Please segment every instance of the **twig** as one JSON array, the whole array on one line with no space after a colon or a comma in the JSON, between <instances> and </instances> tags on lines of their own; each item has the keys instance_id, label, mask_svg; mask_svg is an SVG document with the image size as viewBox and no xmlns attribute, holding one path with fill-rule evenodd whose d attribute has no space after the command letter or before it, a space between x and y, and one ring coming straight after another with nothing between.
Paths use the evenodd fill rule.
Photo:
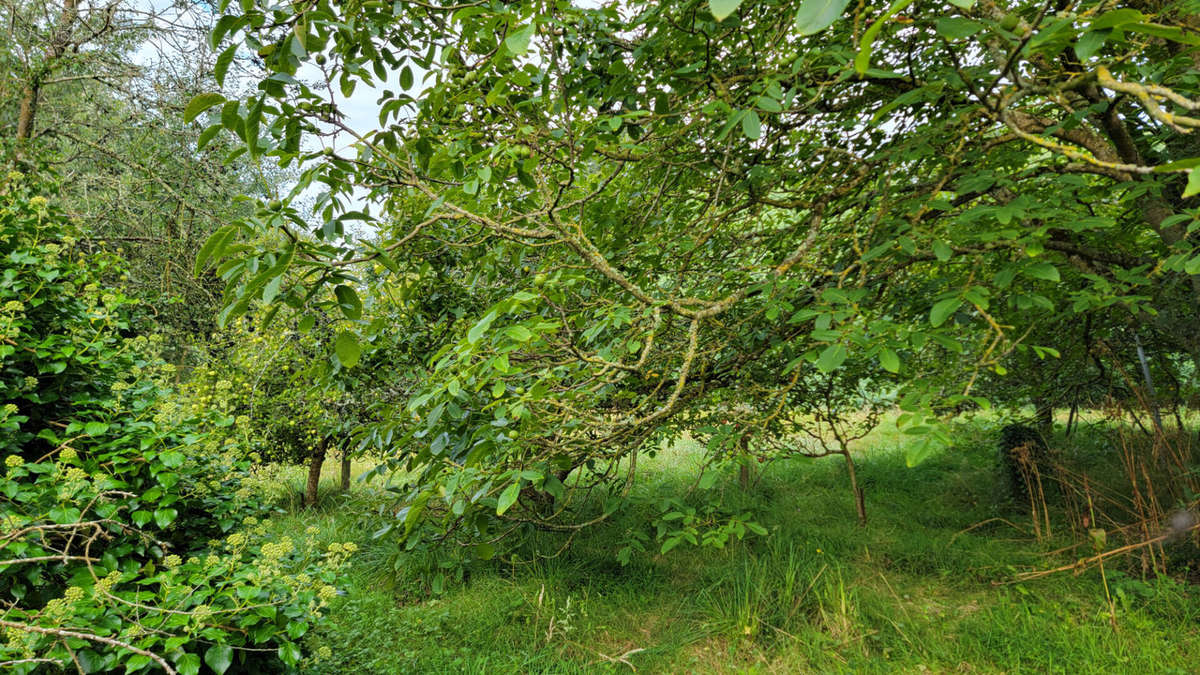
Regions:
<instances>
[{"instance_id":1,"label":"twig","mask_svg":"<svg viewBox=\"0 0 1200 675\"><path fill-rule=\"evenodd\" d=\"M12 628L23 631L55 636L75 638L97 642L125 649L139 655L149 658L156 663L169 675L178 675L176 670L161 656L119 640L91 634L61 629L48 628L0 619L0 626Z\"/></svg>"}]
</instances>

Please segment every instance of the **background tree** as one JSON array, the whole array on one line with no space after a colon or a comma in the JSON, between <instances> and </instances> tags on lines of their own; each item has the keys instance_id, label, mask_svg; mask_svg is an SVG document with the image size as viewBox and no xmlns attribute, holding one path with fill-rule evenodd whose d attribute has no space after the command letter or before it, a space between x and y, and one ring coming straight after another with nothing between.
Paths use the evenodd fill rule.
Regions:
<instances>
[{"instance_id":1,"label":"background tree","mask_svg":"<svg viewBox=\"0 0 1200 675\"><path fill-rule=\"evenodd\" d=\"M250 153L305 166L294 196L318 182L328 188L314 226L293 209L244 223L245 234L282 230L286 259L311 271L270 298L299 310L354 273L348 260L378 260L399 276L456 278L471 291L428 354L433 371L392 426L407 431L390 449L417 476L404 521L409 531L428 512L442 529L491 539L524 523L569 531L606 517L571 497L597 485L623 496L636 475L637 459L689 426L722 423L720 403L736 399L757 439L778 443L807 428L801 411L822 395L818 382L831 373L869 373L874 387L899 386L902 428L925 437L909 458L913 463L949 438L934 414L972 396L983 372L997 372L1044 312L1124 311L1194 358L1191 321L1200 261L1187 238L1200 178L1189 131L1198 125L1193 2L1147 7L1093 3L895 3L886 7L813 2L626 3L587 8L537 2L484 5L335 6L319 1L285 8L241 5L219 21L213 37L264 55L268 76L245 102L205 93L187 111L239 132ZM242 235L229 233L200 257L220 261L223 277L241 280L226 300L236 315L283 274L271 248L232 246ZM295 79L306 63L320 68L343 95L399 77L400 90L383 90L378 129L350 129L330 92ZM305 153L302 137L338 131L358 139L348 152ZM344 223L366 218L379 235L363 242L343 240ZM370 212L345 209L353 189L369 189Z\"/></svg>"},{"instance_id":2,"label":"background tree","mask_svg":"<svg viewBox=\"0 0 1200 675\"><path fill-rule=\"evenodd\" d=\"M214 18L203 7L119 1L96 4L69 0L55 3L6 0L0 4L0 15L8 34L0 53L5 72L0 76L0 136L41 169L52 169L62 177L58 204L86 224L85 244L96 250L119 251L129 264L125 287L155 306L159 328L172 333L172 345L181 346L212 330L221 286L192 277L188 263L211 232L230 220L253 212L241 195L255 195L267 200L282 177L277 170L260 171L247 162L229 157L233 144L219 141L197 150L201 130L180 121L184 104L198 92L212 86L216 57L206 39ZM248 59L225 63L223 69L236 75L251 67Z\"/></svg>"}]
</instances>

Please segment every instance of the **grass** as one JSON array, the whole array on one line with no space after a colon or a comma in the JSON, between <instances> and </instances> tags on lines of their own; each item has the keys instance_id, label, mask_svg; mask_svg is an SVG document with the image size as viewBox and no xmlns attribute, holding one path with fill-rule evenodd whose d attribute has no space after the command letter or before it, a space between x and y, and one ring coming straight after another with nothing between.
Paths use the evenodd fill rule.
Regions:
<instances>
[{"instance_id":1,"label":"grass","mask_svg":"<svg viewBox=\"0 0 1200 675\"><path fill-rule=\"evenodd\" d=\"M1063 541L1038 542L1003 492L987 423L962 425L958 445L912 469L905 466L902 439L883 433L868 439L859 458L871 524L859 528L840 462L795 460L772 464L750 494L739 488L735 472L721 478L710 496L732 509L751 509L770 532L718 550L681 547L666 555L642 552L624 567L614 557L628 529L644 526L644 514L630 513L581 535L563 555L530 563L474 563L439 593L430 592L428 571L441 561L407 557L392 538L373 539L375 491L358 483L351 495L336 495L331 472L319 510L292 510L272 523L282 535L316 524L324 541L356 541L361 549L325 622L306 638L311 652L327 646L334 656L310 667L311 673L512 672L577 673L610 671L748 673L847 672L1097 672L1184 673L1200 662L1200 601L1192 587L1167 579L1143 579L1108 570L1115 606L1115 632L1099 573L1061 574L1021 584L1008 584L1014 571L1069 561L1049 553ZM692 483L701 452L694 443L681 442L651 461L637 488L647 495L671 495ZM532 544L551 552L560 539L541 534ZM1092 446L1083 456L1105 457Z\"/></svg>"}]
</instances>

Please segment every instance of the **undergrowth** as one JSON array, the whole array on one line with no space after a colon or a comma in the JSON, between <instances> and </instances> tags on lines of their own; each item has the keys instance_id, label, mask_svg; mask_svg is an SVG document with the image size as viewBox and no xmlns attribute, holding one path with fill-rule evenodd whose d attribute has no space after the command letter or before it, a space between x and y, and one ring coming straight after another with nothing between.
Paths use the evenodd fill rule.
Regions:
<instances>
[{"instance_id":1,"label":"undergrowth","mask_svg":"<svg viewBox=\"0 0 1200 675\"><path fill-rule=\"evenodd\" d=\"M327 620L308 636L316 673L501 672L602 672L635 669L645 672L1189 672L1200 657L1200 605L1193 587L1168 577L1143 577L1134 569L1108 569L1111 609L1098 571L1063 573L1016 585L1015 572L1059 565L1074 559L1056 551L1075 540L1062 537L1037 540L1023 512L1006 493L996 460L994 424L979 420L959 425L957 444L914 468L905 467L903 438L884 432L868 438L858 458L871 522L858 527L842 464L799 459L770 465L749 491L740 488L735 471L719 480L711 497L732 508L751 510L770 534L733 543L723 550L680 548L660 556L653 547L621 565L614 554L646 515L630 511L577 537L564 551L560 535L534 534L516 555L461 566L451 553L409 555L393 537L372 538L386 516L376 515L390 502L381 487L357 482L349 494L338 494L331 476L323 486L320 507L305 511L294 500L272 526L286 532L314 525L331 541L355 540L360 547ZM647 495L674 494L692 483L701 450L685 439L651 461L636 488ZM1103 428L1059 444L1082 462L1104 467ZM300 489L300 472L281 485Z\"/></svg>"}]
</instances>

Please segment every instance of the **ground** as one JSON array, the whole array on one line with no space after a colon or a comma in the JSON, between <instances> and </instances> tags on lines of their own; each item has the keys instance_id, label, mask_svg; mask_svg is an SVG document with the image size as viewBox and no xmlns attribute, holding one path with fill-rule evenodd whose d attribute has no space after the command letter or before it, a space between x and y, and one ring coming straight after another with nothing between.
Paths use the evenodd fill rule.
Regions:
<instances>
[{"instance_id":1,"label":"ground","mask_svg":"<svg viewBox=\"0 0 1200 675\"><path fill-rule=\"evenodd\" d=\"M960 424L957 445L914 468L905 467L902 438L885 432L871 436L858 452L871 523L858 526L840 462L796 459L770 465L751 491L742 490L733 472L714 487L723 505L752 511L769 532L719 550L682 547L660 556L655 545L623 567L614 555L629 528L645 521L634 512L582 535L559 557L535 561L495 561L452 569L444 582L431 581L439 560L405 556L393 537L372 538L380 522L371 512L381 498L378 488L358 483L348 497L334 492L335 466L330 466L320 508L305 512L293 501L270 525L283 535L316 526L320 542L355 541L361 548L325 623L306 638L310 651L333 656L309 662L313 673L649 672L774 673L831 672L1097 672L1186 673L1200 661L1200 599L1192 586L1167 578L1143 578L1115 562L1106 569L1054 575L1026 583L1011 583L1014 572L1055 566L1073 559L1053 551L1077 540L1063 532L1038 542L1026 516L1007 497L994 450L995 425L984 420ZM684 440L653 459L638 488L652 494L675 494L691 484L700 457L698 445ZM547 537L536 543L549 553L557 540Z\"/></svg>"}]
</instances>

